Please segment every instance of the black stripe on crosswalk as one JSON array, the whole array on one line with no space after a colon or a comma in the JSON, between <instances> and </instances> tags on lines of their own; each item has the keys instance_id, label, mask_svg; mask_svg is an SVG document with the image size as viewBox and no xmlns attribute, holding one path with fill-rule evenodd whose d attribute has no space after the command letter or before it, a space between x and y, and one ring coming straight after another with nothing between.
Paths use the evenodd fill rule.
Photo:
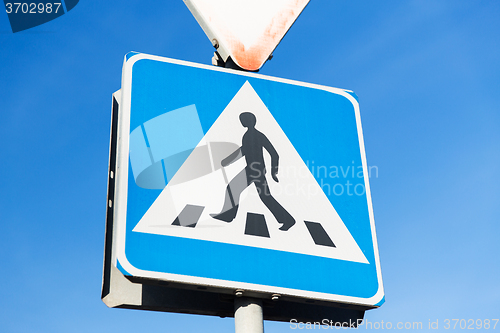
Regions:
<instances>
[{"instance_id":1,"label":"black stripe on crosswalk","mask_svg":"<svg viewBox=\"0 0 500 333\"><path fill-rule=\"evenodd\" d=\"M336 247L335 245L326 232L320 223L314 222L304 221L312 237L315 244L320 245L332 247Z\"/></svg>"},{"instance_id":2,"label":"black stripe on crosswalk","mask_svg":"<svg viewBox=\"0 0 500 333\"><path fill-rule=\"evenodd\" d=\"M266 223L264 215L261 214L247 213L247 217L245 229L245 234L269 238L270 236Z\"/></svg>"},{"instance_id":3,"label":"black stripe on crosswalk","mask_svg":"<svg viewBox=\"0 0 500 333\"><path fill-rule=\"evenodd\" d=\"M194 228L198 222L199 219L205 207L204 206L200 206L187 204L172 224L173 225Z\"/></svg>"},{"instance_id":4,"label":"black stripe on crosswalk","mask_svg":"<svg viewBox=\"0 0 500 333\"><path fill-rule=\"evenodd\" d=\"M263 214L249 213L247 215L245 230L244 234L255 236L270 238L270 236L265 217ZM195 205L187 204L181 212L173 222L172 225L194 228L197 224L205 207ZM335 245L321 224L317 222L305 221L304 222L315 244L318 245L332 247L336 247Z\"/></svg>"}]
</instances>

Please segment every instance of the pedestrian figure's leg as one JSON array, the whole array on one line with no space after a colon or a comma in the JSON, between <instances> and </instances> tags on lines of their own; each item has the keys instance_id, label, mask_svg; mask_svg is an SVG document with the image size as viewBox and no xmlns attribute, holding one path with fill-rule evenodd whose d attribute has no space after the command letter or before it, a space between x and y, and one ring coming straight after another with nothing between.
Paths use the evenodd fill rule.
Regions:
<instances>
[{"instance_id":1,"label":"pedestrian figure's leg","mask_svg":"<svg viewBox=\"0 0 500 333\"><path fill-rule=\"evenodd\" d=\"M214 218L227 222L231 222L236 216L238 208L240 196L244 189L248 188L248 183L245 168L233 178L226 188L225 199L223 207L220 213L216 214L209 214Z\"/></svg>"},{"instance_id":2,"label":"pedestrian figure's leg","mask_svg":"<svg viewBox=\"0 0 500 333\"><path fill-rule=\"evenodd\" d=\"M276 200L271 194L268 186L267 181L264 176L254 181L256 187L259 194L259 196L262 201L271 212L279 223L283 224L279 229L283 231L287 231L295 224L295 220Z\"/></svg>"}]
</instances>

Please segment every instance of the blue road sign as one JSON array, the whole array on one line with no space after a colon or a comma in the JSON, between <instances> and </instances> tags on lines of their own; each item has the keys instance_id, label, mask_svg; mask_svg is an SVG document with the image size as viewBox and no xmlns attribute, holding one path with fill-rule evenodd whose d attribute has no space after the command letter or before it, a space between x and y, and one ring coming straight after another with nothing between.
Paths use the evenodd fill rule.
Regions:
<instances>
[{"instance_id":1,"label":"blue road sign","mask_svg":"<svg viewBox=\"0 0 500 333\"><path fill-rule=\"evenodd\" d=\"M114 218L113 264L126 276L221 288L231 291L241 289L263 297L274 294L298 298L355 304L371 307L381 306L384 297L370 191L368 180L372 170L366 162L357 97L350 91L130 52L124 62L118 129L116 188L113 204Z\"/></svg>"}]
</instances>

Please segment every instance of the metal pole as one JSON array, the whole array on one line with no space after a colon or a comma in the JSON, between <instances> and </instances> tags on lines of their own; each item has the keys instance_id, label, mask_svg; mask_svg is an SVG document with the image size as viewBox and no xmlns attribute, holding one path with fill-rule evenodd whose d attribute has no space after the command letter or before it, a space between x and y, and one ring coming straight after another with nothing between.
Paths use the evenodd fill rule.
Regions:
<instances>
[{"instance_id":1,"label":"metal pole","mask_svg":"<svg viewBox=\"0 0 500 333\"><path fill-rule=\"evenodd\" d=\"M245 297L236 297L234 302L235 316L234 314L235 322L235 333L264 333L263 314L262 300L253 298Z\"/></svg>"}]
</instances>

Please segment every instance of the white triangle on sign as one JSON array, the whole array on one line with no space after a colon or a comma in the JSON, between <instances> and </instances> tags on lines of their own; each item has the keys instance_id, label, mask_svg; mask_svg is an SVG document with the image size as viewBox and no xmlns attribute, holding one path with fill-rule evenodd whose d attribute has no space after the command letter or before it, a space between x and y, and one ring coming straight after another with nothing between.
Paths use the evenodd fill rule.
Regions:
<instances>
[{"instance_id":1,"label":"white triangle on sign","mask_svg":"<svg viewBox=\"0 0 500 333\"><path fill-rule=\"evenodd\" d=\"M364 263L369 263L363 253L316 180L277 122L248 81L247 81L237 93L153 204L132 231L241 245ZM295 219L296 224L286 231L279 230L280 224L260 199L255 186L250 184L242 193L238 212L234 220L229 223L212 218L210 213L218 213L222 210L227 184L219 161L226 156L217 156L212 152L210 156L201 154L212 143L229 143L232 148L241 146L243 136L246 130L240 122L239 117L242 112L252 112L257 120L255 128L267 137L279 155L278 183L273 180L269 171L266 175L271 194ZM264 216L269 234L265 237L252 234L245 234L248 213L259 214ZM317 245L305 221L319 223L335 246ZM175 225L174 221L188 204L200 207L194 219L195 226ZM246 166L245 158L242 158L224 169L228 182ZM198 168L203 168L203 164L210 164L213 171L191 179L185 175ZM265 163L270 171L271 157L264 152ZM200 156L207 156L203 162Z\"/></svg>"},{"instance_id":2,"label":"white triangle on sign","mask_svg":"<svg viewBox=\"0 0 500 333\"><path fill-rule=\"evenodd\" d=\"M183 0L186 4L210 40L217 40L219 45L218 52L225 62L230 55L237 65L246 70L258 70L266 61L310 0Z\"/></svg>"}]
</instances>

